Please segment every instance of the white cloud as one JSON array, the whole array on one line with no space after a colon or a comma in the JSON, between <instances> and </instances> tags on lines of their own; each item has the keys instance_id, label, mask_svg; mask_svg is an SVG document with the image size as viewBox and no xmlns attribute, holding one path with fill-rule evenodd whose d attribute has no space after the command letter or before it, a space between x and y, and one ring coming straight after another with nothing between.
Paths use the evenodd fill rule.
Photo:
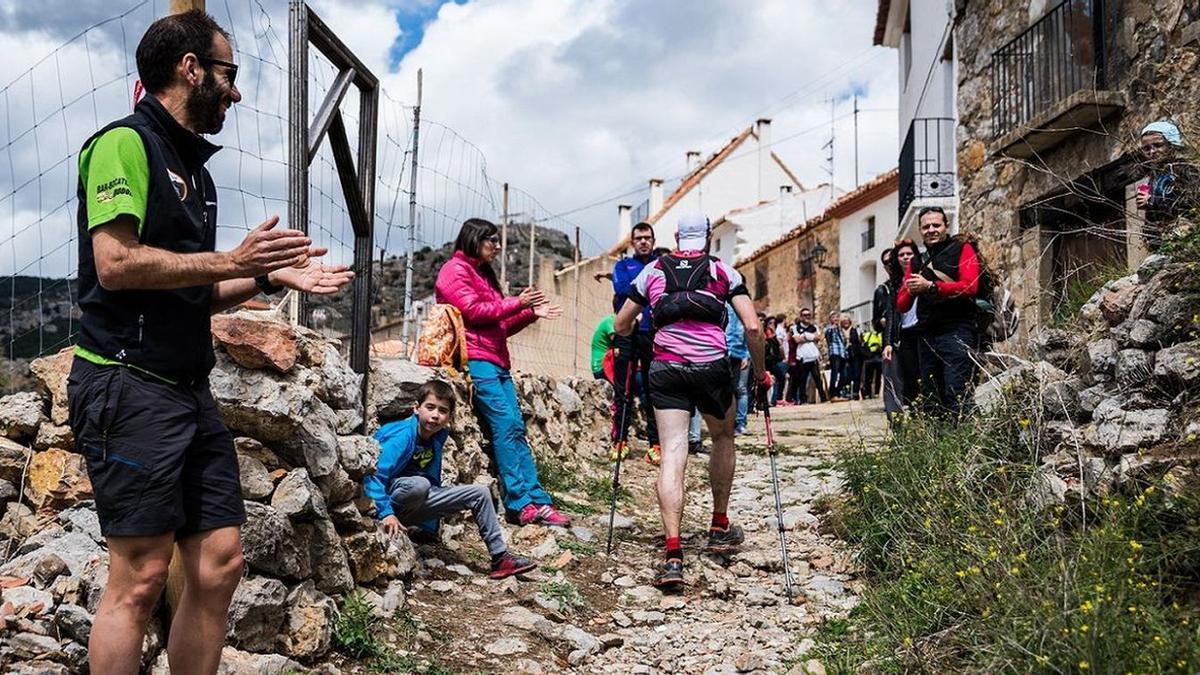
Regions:
<instances>
[{"instance_id":1,"label":"white cloud","mask_svg":"<svg viewBox=\"0 0 1200 675\"><path fill-rule=\"evenodd\" d=\"M749 3L649 3L619 0L568 3L513 0L444 7L420 43L385 80L389 89L412 96L417 68L425 69L424 115L452 126L484 149L491 174L533 193L551 210L565 210L643 185L649 177L676 177L684 172L684 152L694 148L710 154L762 112L774 117L775 149L807 185L823 182L830 96L846 97L854 87L863 91L859 121L859 166L862 180L896 165L896 113L876 111L896 107L895 52L878 48L866 54L874 22L874 4L862 2L821 5L784 0ZM837 122L836 180L840 187L853 188L853 120ZM603 245L611 241L617 201L570 216ZM779 99L799 90L784 107L772 107ZM849 113L851 104L840 101L836 115ZM811 127L824 127L794 139L786 138ZM646 197L640 193L619 201L637 203Z\"/></svg>"},{"instance_id":2,"label":"white cloud","mask_svg":"<svg viewBox=\"0 0 1200 675\"><path fill-rule=\"evenodd\" d=\"M771 0L748 2L640 2L636 0L484 0L442 6L418 45L390 72L389 52L401 31L394 14L399 1L315 0L316 10L381 78L391 98L413 104L417 68L425 73L423 165L436 166L443 179L471 187L456 192L424 175L419 187L425 238L434 244L453 236L457 221L499 199L481 179L484 157L488 175L534 195L549 211L562 211L631 190L643 190L568 217L585 228L585 251L611 243L617 203L642 202L646 178L682 175L685 150L712 152L760 115L773 117L774 149L808 186L823 182L831 96L841 97L836 114L849 113L852 88L863 92L859 122L859 164L862 181L895 165L897 150L896 113L873 111L896 107L895 51L869 47L876 5L868 1L820 3ZM222 152L213 168L219 185L237 185L263 199L235 193L222 195L223 244L237 240L236 228L284 209L283 139L287 89L275 65L286 66L287 4L281 0L262 0L268 15L260 14L257 3L209 4L219 21L233 27L244 72L238 77L247 97L216 141L242 150ZM50 11L46 26L32 13L0 24L0 86L85 26L70 26L70 12ZM125 71L143 19L132 16L124 22L125 43L112 23L101 30L106 39L72 47L62 75L67 99L87 91L93 78ZM328 218L331 230L342 227L337 185L321 164L312 179L332 198L314 197L314 217ZM837 121L837 185L853 188L852 120ZM68 118L67 142L52 153L72 152L96 123L90 101ZM118 81L95 100L101 124L127 110L128 82ZM381 148L378 166L394 189L404 162L402 147ZM0 235L30 208L29 194L0 203ZM406 223L407 206L394 190L379 190L377 210ZM13 174L25 177L36 163L33 149L13 146ZM392 135L404 139L409 111L384 104ZM12 190L14 178L0 165L0 198ZM58 103L56 89L37 94L40 102ZM58 86L55 69L39 77L45 86ZM393 230L389 247L401 250L400 238ZM515 210L532 208L514 193ZM434 123L444 124L461 135L463 141ZM51 0L51 9L71 3ZM254 155L273 160L263 166Z\"/></svg>"}]
</instances>

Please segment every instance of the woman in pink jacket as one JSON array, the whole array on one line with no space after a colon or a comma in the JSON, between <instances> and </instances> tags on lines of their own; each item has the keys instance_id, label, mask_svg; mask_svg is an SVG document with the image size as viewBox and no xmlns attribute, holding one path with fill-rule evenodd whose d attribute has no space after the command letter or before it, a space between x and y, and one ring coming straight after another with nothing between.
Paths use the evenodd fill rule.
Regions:
<instances>
[{"instance_id":1,"label":"woman in pink jacket","mask_svg":"<svg viewBox=\"0 0 1200 675\"><path fill-rule=\"evenodd\" d=\"M437 302L451 304L460 309L465 325L469 370L474 386L474 406L485 428L490 431L506 510L517 515L521 524L539 523L566 527L570 520L554 508L551 497L540 483L510 371L511 365L506 339L539 319L556 319L562 315L561 307L550 303L540 291L528 287L515 297L504 297L491 264L501 250L498 228L487 220L474 218L465 221L456 240L454 254L439 271L435 287Z\"/></svg>"}]
</instances>

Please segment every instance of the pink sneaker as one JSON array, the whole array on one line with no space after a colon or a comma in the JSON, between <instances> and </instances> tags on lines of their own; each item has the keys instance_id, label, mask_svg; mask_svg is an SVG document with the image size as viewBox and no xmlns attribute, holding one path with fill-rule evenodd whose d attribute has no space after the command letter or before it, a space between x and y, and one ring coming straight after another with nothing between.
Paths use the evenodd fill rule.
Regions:
<instances>
[{"instance_id":1,"label":"pink sneaker","mask_svg":"<svg viewBox=\"0 0 1200 675\"><path fill-rule=\"evenodd\" d=\"M519 521L521 525L536 524L551 526L568 527L571 519L559 512L551 505L546 504L540 505L528 504L520 511Z\"/></svg>"}]
</instances>

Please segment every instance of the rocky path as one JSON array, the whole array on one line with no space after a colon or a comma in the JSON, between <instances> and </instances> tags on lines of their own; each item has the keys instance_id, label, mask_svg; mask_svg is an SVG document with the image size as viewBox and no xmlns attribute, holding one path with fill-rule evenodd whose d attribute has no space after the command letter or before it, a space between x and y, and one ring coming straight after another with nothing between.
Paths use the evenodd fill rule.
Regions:
<instances>
[{"instance_id":1,"label":"rocky path","mask_svg":"<svg viewBox=\"0 0 1200 675\"><path fill-rule=\"evenodd\" d=\"M612 557L603 554L607 515L601 491L607 466L582 467L572 479L575 488L558 492L580 510L570 531L537 527L515 528L508 533L513 550L534 555L544 566L525 580L489 581L480 573L486 566L472 531L465 532L458 550L426 546L393 645L403 659L435 672L683 672L688 673L785 672L804 661L814 627L830 617L843 615L856 604L861 587L845 544L819 527L820 500L840 490L840 480L830 463L845 444L875 439L882 430L882 411L870 401L776 409L774 419L787 541L799 600L788 604L784 593L769 464L761 415L751 421L751 435L740 438L738 464L730 515L748 531L741 553L724 558L701 554L710 508L706 456L691 457L688 470L689 499L684 521L687 588L681 595L665 596L649 585L653 564L659 560L659 523L653 487L654 469L638 459L625 464L622 483L630 489L619 509L622 528Z\"/></svg>"}]
</instances>

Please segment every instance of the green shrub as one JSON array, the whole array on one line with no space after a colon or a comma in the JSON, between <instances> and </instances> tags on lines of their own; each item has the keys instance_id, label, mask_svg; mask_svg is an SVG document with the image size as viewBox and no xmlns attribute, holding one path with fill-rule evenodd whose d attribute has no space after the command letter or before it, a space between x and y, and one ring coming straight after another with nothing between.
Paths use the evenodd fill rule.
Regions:
<instances>
[{"instance_id":1,"label":"green shrub","mask_svg":"<svg viewBox=\"0 0 1200 675\"><path fill-rule=\"evenodd\" d=\"M564 539L557 541L557 545L561 549L572 552L574 555L584 557L596 554L597 550L597 545L590 543L581 541Z\"/></svg>"},{"instance_id":2,"label":"green shrub","mask_svg":"<svg viewBox=\"0 0 1200 675\"><path fill-rule=\"evenodd\" d=\"M535 464L538 474L539 481L546 490L552 493L574 489L579 484L575 473L562 463L558 463L535 455Z\"/></svg>"},{"instance_id":3,"label":"green shrub","mask_svg":"<svg viewBox=\"0 0 1200 675\"><path fill-rule=\"evenodd\" d=\"M552 580L540 584L538 588L539 592L559 602L564 609L571 610L587 605L587 600L579 591L576 585L566 580Z\"/></svg>"},{"instance_id":4,"label":"green shrub","mask_svg":"<svg viewBox=\"0 0 1200 675\"><path fill-rule=\"evenodd\" d=\"M584 490L589 498L595 502L601 503L606 505L611 503L613 496L612 482L610 477L590 477L585 481ZM624 485L618 485L616 493L618 502L628 502L632 501L632 495Z\"/></svg>"},{"instance_id":5,"label":"green shrub","mask_svg":"<svg viewBox=\"0 0 1200 675\"><path fill-rule=\"evenodd\" d=\"M1068 274L1064 282L1063 295L1052 309L1051 324L1060 327L1068 325L1087 301L1107 282L1128 275L1130 271L1124 261L1107 261L1078 268L1073 272Z\"/></svg>"},{"instance_id":6,"label":"green shrub","mask_svg":"<svg viewBox=\"0 0 1200 675\"><path fill-rule=\"evenodd\" d=\"M354 658L366 658L380 655L382 651L380 643L375 634L378 622L372 613L373 609L362 592L356 591L344 597L340 612L334 622L333 643L340 651Z\"/></svg>"},{"instance_id":7,"label":"green shrub","mask_svg":"<svg viewBox=\"0 0 1200 675\"><path fill-rule=\"evenodd\" d=\"M1040 407L1019 388L1009 392L1008 409L989 417L976 417L958 426L913 417L878 450L855 448L844 454L840 463L848 490L847 501L836 508L869 576L863 602L845 621L828 624L820 633L815 654L834 672L853 672L867 660L882 672L1197 672L1200 668L1200 615L1193 594L1200 581L1200 501L1194 493L1173 494L1151 483L1103 496L1094 494L1038 511L1024 497L1038 467L1041 421L1034 412Z\"/></svg>"}]
</instances>

